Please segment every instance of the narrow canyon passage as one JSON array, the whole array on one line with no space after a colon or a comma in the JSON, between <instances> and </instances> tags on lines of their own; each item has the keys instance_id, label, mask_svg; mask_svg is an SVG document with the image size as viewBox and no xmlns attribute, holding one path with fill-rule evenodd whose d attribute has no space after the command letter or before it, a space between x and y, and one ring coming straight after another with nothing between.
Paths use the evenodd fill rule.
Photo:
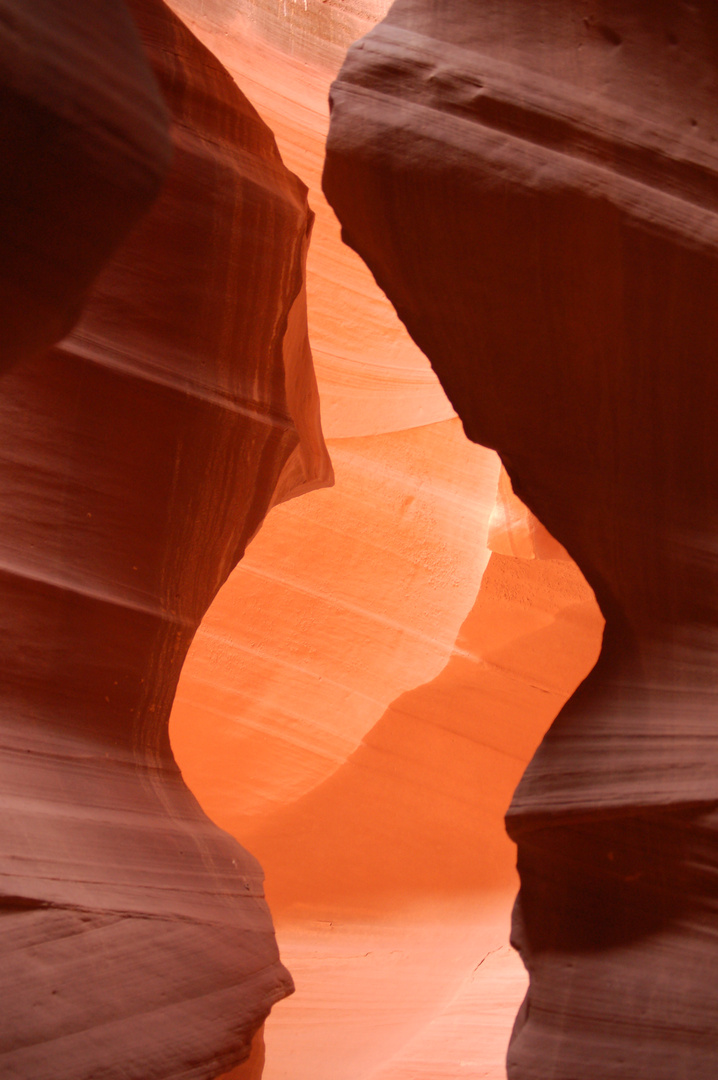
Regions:
<instances>
[{"instance_id":1,"label":"narrow canyon passage","mask_svg":"<svg viewBox=\"0 0 718 1080\"><path fill-rule=\"evenodd\" d=\"M327 590L316 531L296 526L312 516L307 497L274 511L200 627L180 681L172 731L174 749L188 782L215 820L238 837L262 862L282 955L297 983L296 995L275 1008L266 1026L265 1078L304 1078L504 1075L507 1038L526 985L524 969L507 944L510 909L516 889L513 846L506 837L502 817L521 773L549 723L598 655L602 624L592 594L571 562L491 553L476 596L440 673L397 697L371 725L353 750L357 732L319 773L313 760L322 740L338 748L351 694L354 635L346 630L338 660L327 654ZM357 609L344 600L354 573L366 616L371 608L380 630L384 621L381 564L355 558L360 521L348 521L339 468L337 488L314 495L316 502L337 500L333 553L342 552L343 590L332 595L349 627ZM333 662L334 731L316 728L317 673ZM286 676L293 643L292 675L300 667L308 687L293 681L291 744L284 709L277 709L276 688ZM264 607L257 600L258 571L263 564L281 577ZM381 520L371 515L372 537L395 563L390 541L396 530L378 533ZM408 651L383 647L375 661L375 685L384 666ZM426 540L419 527L437 527L436 514L413 520L416 544ZM293 578L277 557L290 536ZM371 652L362 661L364 687L372 676ZM411 589L405 601L413 620L417 616ZM302 614L295 624L298 591L304 592ZM281 624L292 642L270 635ZM355 631L361 646L370 633L363 625ZM496 530L492 542L506 547L506 534ZM422 624L427 637L436 627L436 618ZM439 463L435 430L431 463ZM527 543L514 524L514 541ZM280 715L284 736L274 727ZM271 776L272 793L262 790Z\"/></svg>"},{"instance_id":2,"label":"narrow canyon passage","mask_svg":"<svg viewBox=\"0 0 718 1080\"><path fill-rule=\"evenodd\" d=\"M508 946L510 912L517 886L514 848L505 835L503 816L519 777L553 717L596 660L603 622L581 574L506 491L495 454L469 443L433 373L359 260L343 244L319 185L328 116L326 94L350 39L368 26L317 21L305 24L295 7L291 24L268 13L243 18L181 0L176 7L245 87L276 135L284 159L308 184L317 219L308 258L309 331L335 485L274 508L202 622L181 675L171 723L172 744L185 778L209 815L260 859L282 955L296 982L296 994L275 1008L265 1027L264 1080L375 1080L505 1075L505 1046L527 982L522 964Z\"/></svg>"}]
</instances>

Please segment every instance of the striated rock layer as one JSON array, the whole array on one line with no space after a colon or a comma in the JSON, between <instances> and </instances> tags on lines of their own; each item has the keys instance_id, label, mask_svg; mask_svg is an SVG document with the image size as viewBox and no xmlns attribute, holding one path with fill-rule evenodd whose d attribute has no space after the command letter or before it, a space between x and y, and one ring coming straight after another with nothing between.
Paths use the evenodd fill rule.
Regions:
<instances>
[{"instance_id":1,"label":"striated rock layer","mask_svg":"<svg viewBox=\"0 0 718 1080\"><path fill-rule=\"evenodd\" d=\"M0 0L0 129L3 145L3 164L0 173L0 325L0 368L49 347L67 333L77 319L89 285L121 239L156 196L167 169L170 147L166 108L126 6L113 0L78 0L70 6L61 0L39 0L30 5L20 0Z\"/></svg>"},{"instance_id":2,"label":"striated rock layer","mask_svg":"<svg viewBox=\"0 0 718 1080\"><path fill-rule=\"evenodd\" d=\"M0 986L0 1075L25 1080L207 1078L241 1061L272 1003L291 991L291 980L279 961L257 861L207 819L181 778L170 751L166 725L183 658L200 619L272 503L330 480L331 470L321 436L304 309L303 274L311 219L304 186L282 164L272 135L224 69L160 0L133 0L131 8L172 121L173 163L159 198L99 276L75 333L47 353L22 339L25 359L0 384L2 527L0 534L2 713L0 749ZM94 76L102 66L101 38L116 41L103 72L120 100L135 69L141 88L116 118L117 155L92 142L92 150L123 184L125 121L145 149L159 123L158 153L148 153L150 182L104 194L105 248L81 231L66 240L93 248L75 282L78 296L87 283L87 268L148 201L165 158L158 93L121 4L111 19L102 6L84 34ZM93 178L79 154L75 202L69 197L62 158L57 191L95 223L99 209L81 205ZM73 67L75 53L56 48L55 61ZM77 95L90 109L89 76ZM37 100L31 94L23 105L31 119ZM53 169L51 126L46 168ZM39 202L39 217L57 209ZM117 23L129 32L117 45ZM94 100L103 119L100 84Z\"/></svg>"},{"instance_id":3,"label":"striated rock layer","mask_svg":"<svg viewBox=\"0 0 718 1080\"><path fill-rule=\"evenodd\" d=\"M508 1052L513 1080L622 1080L714 1077L718 1063L718 982L709 974L715 958L717 740L715 736L715 405L718 379L714 356L718 334L716 53L718 22L714 5L613 0L576 6L563 0L514 0L508 4L398 0L385 21L351 50L335 88L324 186L350 244L363 256L442 381L471 438L499 450L516 492L580 565L607 619L601 659L553 725L519 785L507 821L517 845L521 886L513 932L532 979Z\"/></svg>"},{"instance_id":4,"label":"striated rock layer","mask_svg":"<svg viewBox=\"0 0 718 1080\"><path fill-rule=\"evenodd\" d=\"M329 118L328 93L349 46L387 11L391 0L231 0L172 0L172 6L230 71L275 134L284 162L308 184L310 203L316 215L308 264L307 283L312 349L322 403L322 426L327 438L360 437L426 425L453 417L453 411L426 358L412 341L361 259L341 242L338 223L320 188Z\"/></svg>"}]
</instances>

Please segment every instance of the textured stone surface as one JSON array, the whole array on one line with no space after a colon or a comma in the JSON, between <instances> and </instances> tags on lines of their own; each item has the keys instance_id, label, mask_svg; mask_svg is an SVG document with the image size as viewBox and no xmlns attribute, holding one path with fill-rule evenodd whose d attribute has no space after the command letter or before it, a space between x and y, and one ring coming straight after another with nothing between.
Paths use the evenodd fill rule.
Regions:
<instances>
[{"instance_id":1,"label":"textured stone surface","mask_svg":"<svg viewBox=\"0 0 718 1080\"><path fill-rule=\"evenodd\" d=\"M513 932L531 974L531 989L514 1031L508 1074L516 1080L713 1077L718 1061L716 981L711 978L716 869L714 812L718 755L715 733L715 442L717 277L715 11L712 4L650 4L629 0L574 5L558 0L480 4L457 0L440 8L426 0L398 0L385 22L351 50L336 86L324 185L350 244L363 255L416 341L429 356L471 438L499 450L516 492L581 566L607 620L601 660L554 723L519 786L507 821L517 842L522 885Z\"/></svg>"},{"instance_id":2,"label":"textured stone surface","mask_svg":"<svg viewBox=\"0 0 718 1080\"><path fill-rule=\"evenodd\" d=\"M467 442L435 377L359 260L340 241L337 226L318 189L327 117L326 94L345 47L361 30L352 4L214 4L177 0L177 9L233 72L275 132L284 158L308 183L317 218L308 259L310 331L337 486L274 509L203 621L181 675L170 734L184 774L208 813L257 854L268 870L267 888L283 954L298 991L274 1010L267 1024L266 1080L362 1080L378 1068L437 1069L437 1043L444 1041L444 1073L460 1078L471 1060L498 1078L513 1017L524 990L524 978L505 951L516 857L501 822L512 791L546 725L595 659L601 627L590 592L575 569L542 559L565 554L511 493L505 477L495 512L496 456ZM492 549L533 560L494 558L476 596L489 555L485 544L489 514Z\"/></svg>"},{"instance_id":3,"label":"textured stone surface","mask_svg":"<svg viewBox=\"0 0 718 1080\"><path fill-rule=\"evenodd\" d=\"M269 131L211 54L156 0L132 0L145 51L122 4L14 6L0 3L0 43L13 169L4 173L5 361L25 361L0 385L3 603L2 901L2 1075L25 1080L212 1077L252 1051L229 1075L238 1080L453 1080L470 1072L496 1078L524 979L505 943L514 854L501 823L513 786L551 719L594 661L601 632L592 595L564 549L515 496L499 465L494 453L467 443L437 380L358 258L339 244L338 228L319 192L328 85L349 42L386 11L387 3L175 0L174 6L235 75L275 132L286 161L308 182L318 213L312 249L305 188L282 167ZM482 5L482 48L496 52L491 89L472 84L473 8L446 7L437 31L419 3L399 7L386 43L390 86L372 69L368 98L378 100L388 155L409 150L430 178L429 198L391 164L379 187L399 236L393 274L414 242L408 298L429 273L412 330L430 355L438 337L447 386L457 355L470 360L451 394L473 436L486 421L522 495L538 482L523 462L534 459L575 495L585 545L598 552L600 510L626 516L596 479L604 467L546 439L576 388L549 371L585 339L603 364L599 316L562 330L569 301L554 298L550 258L565 257L563 172L516 155L515 85L534 105L534 140L603 166L646 100L606 57L637 37L594 15L565 29L555 5ZM656 874L672 860L683 888L704 904L706 888L682 862L685 837L699 836L710 854L710 817L690 833L688 814L645 813L634 825L575 827L565 806L557 829L536 828L554 765L517 804L526 922L515 926L534 974L533 1001L592 1017L621 967L608 946L660 928L672 901ZM184 665L173 721L173 744L201 805L260 857L298 991L267 1024L267 1058L258 1024L291 983L278 960L257 861L205 818L174 767L167 739L167 713L196 624L253 537L246 559L221 589ZM474 107L504 147L496 179L478 180L461 135ZM655 120L653 158L634 137L614 171L651 178L679 153ZM98 280L76 333L43 355L77 315L93 277L157 192L168 165L167 107L172 115L173 166L160 198ZM554 193L556 206L536 240L501 188ZM558 125L550 110L597 71L624 110L604 128L593 83ZM583 957L588 909L595 962L565 1005L570 974L543 951ZM556 1052L535 1021L515 1044L515 1072ZM330 481L307 334L307 302L338 489L313 491ZM489 271L451 287L439 240L472 267L487 242ZM690 32L678 13L666 37L674 95ZM509 328L500 364L477 379L500 331L477 320L481 299ZM654 1015L665 1015L672 997L659 965L646 964ZM417 105L438 119L429 159L413 125ZM600 451L611 456L614 410L604 378ZM581 188L599 203L627 198L614 177ZM497 196L475 232L471 208L486 184ZM665 934L660 944L690 976L691 952ZM509 277L537 267L540 300ZM674 1053L650 1073L677 1076L682 1063ZM695 1055L712 1053L705 1009ZM683 162L673 184L706 184ZM589 232L581 207L570 221L582 243ZM507 357L543 365L533 381ZM547 297L560 340L542 330ZM521 426L516 465L503 444ZM684 1027L702 1015L687 991ZM656 536L652 518L641 533L641 556ZM597 427L586 407L579 449ZM420 85L414 102L403 81L413 69ZM580 275L573 273L570 302L582 302ZM533 507L555 506L540 484ZM599 267L615 268L608 237ZM542 893L548 866L554 918ZM31 39L34 69L16 43ZM567 1053L563 1080L581 1071ZM352 166L349 196L365 176ZM579 114L579 136L561 143Z\"/></svg>"},{"instance_id":4,"label":"textured stone surface","mask_svg":"<svg viewBox=\"0 0 718 1080\"><path fill-rule=\"evenodd\" d=\"M90 283L123 236L156 195L167 168L170 149L166 108L125 5L111 0L79 0L71 6L59 0L38 0L31 5L19 0L2 0L0 7L0 130L4 147L0 179L0 320L2 324L0 367L55 344L75 323Z\"/></svg>"},{"instance_id":5,"label":"textured stone surface","mask_svg":"<svg viewBox=\"0 0 718 1080\"><path fill-rule=\"evenodd\" d=\"M0 385L2 526L0 533L3 699L0 765L0 935L3 1012L0 1018L0 1075L26 1080L196 1078L206 1080L241 1060L272 1003L290 991L292 982L280 962L257 861L207 819L183 782L170 752L166 726L179 671L199 620L273 502L330 480L331 471L321 437L303 307L303 275L310 221L305 186L283 167L272 134L221 66L160 0L138 0L130 5L172 121L173 163L160 197L99 275L75 332L52 350L22 359ZM134 56L147 85L149 134L163 116L150 76ZM77 96L100 115L93 152L100 154L102 86L93 99L85 82ZM102 53L89 20L83 44L97 71ZM142 133L142 111L133 99L127 102L127 129ZM150 153L150 183L127 203L135 216L159 167ZM123 151L100 161L122 181ZM105 70L121 98L129 74ZM54 42L49 50L59 63L75 61ZM76 160L80 198L84 191L81 158ZM99 20L108 41L116 22Z\"/></svg>"},{"instance_id":6,"label":"textured stone surface","mask_svg":"<svg viewBox=\"0 0 718 1080\"><path fill-rule=\"evenodd\" d=\"M256 825L256 820L302 797L339 769L396 698L440 674L452 654L459 628L473 604L489 554L483 542L496 488L496 455L468 443L456 418L439 424L365 438L328 440L337 479L334 489L318 491L272 511L269 518L209 610L190 651L180 679L172 715L171 740L186 779L212 818L239 837Z\"/></svg>"},{"instance_id":7,"label":"textured stone surface","mask_svg":"<svg viewBox=\"0 0 718 1080\"><path fill-rule=\"evenodd\" d=\"M322 426L328 438L360 437L438 422L453 416L453 411L425 356L412 342L363 262L340 241L339 225L320 189L328 122L328 90L350 44L387 10L390 0L306 0L279 0L214 0L172 0L174 7L229 70L274 132L285 163L308 185L310 205L316 214L307 272L310 335L322 403Z\"/></svg>"}]
</instances>

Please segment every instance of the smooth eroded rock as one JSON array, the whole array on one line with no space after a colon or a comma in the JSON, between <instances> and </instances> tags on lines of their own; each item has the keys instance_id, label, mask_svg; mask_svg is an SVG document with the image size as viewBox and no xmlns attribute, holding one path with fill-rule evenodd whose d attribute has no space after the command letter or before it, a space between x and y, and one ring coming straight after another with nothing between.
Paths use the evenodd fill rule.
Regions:
<instances>
[{"instance_id":1,"label":"smooth eroded rock","mask_svg":"<svg viewBox=\"0 0 718 1080\"><path fill-rule=\"evenodd\" d=\"M440 8L426 0L398 0L383 23L352 48L336 84L324 183L349 243L364 257L416 341L430 358L470 437L499 451L517 494L581 567L607 619L602 654L597 666L555 721L518 787L507 822L518 845L522 887L513 932L533 980L508 1056L513 1080L712 1078L718 1061L718 989L706 975L714 949L712 927L716 876L714 808L718 765L715 713L716 433L712 420L718 388L714 356L718 334L716 50L718 27L714 5L613 0L578 7L562 0L480 4L457 0Z\"/></svg>"},{"instance_id":2,"label":"smooth eroded rock","mask_svg":"<svg viewBox=\"0 0 718 1080\"><path fill-rule=\"evenodd\" d=\"M272 1004L291 991L291 979L280 962L257 861L207 819L181 778L168 744L167 723L180 668L200 619L274 501L329 480L331 471L321 437L303 305L304 264L311 219L304 185L284 168L270 131L226 72L161 0L136 0L130 7L172 120L173 163L160 197L101 274L74 333L54 349L19 363L0 385L2 696L0 913L3 1001L0 1073L25 1080L210 1078L241 1061Z\"/></svg>"}]
</instances>

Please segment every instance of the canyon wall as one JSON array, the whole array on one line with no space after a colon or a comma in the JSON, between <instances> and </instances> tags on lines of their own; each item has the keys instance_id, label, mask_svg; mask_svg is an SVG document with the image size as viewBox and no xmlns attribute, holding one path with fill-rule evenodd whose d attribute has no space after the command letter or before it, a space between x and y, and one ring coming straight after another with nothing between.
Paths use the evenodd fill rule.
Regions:
<instances>
[{"instance_id":1,"label":"canyon wall","mask_svg":"<svg viewBox=\"0 0 718 1080\"><path fill-rule=\"evenodd\" d=\"M714 999L695 962L711 897L710 568L712 271L710 29L700 7L661 6L655 27L639 4L589 6L581 19L560 1L505 4L400 0L384 23L352 50L335 89L326 184L345 231L412 332L414 344L361 259L346 245L320 189L329 88L350 43L387 12L387 0L182 0L68 5L44 0L31 10L0 0L4 115L11 165L0 178L4 339L0 382L3 622L2 854L0 1075L28 1080L234 1076L243 1080L452 1080L472 1073L498 1080L525 979L506 943L516 853L501 820L520 776L553 719L595 662L603 627L586 574L609 621L602 659L540 747L509 812L523 880L513 933L533 979L509 1056L513 1078L712 1076ZM264 1017L293 984L278 956L258 862L297 994Z\"/></svg>"},{"instance_id":2,"label":"canyon wall","mask_svg":"<svg viewBox=\"0 0 718 1080\"><path fill-rule=\"evenodd\" d=\"M498 450L518 495L576 560L593 588L607 622L600 661L555 721L520 783L507 818L522 878L512 933L532 979L508 1052L512 1080L712 1078L718 1062L716 981L708 974L714 953L715 809L718 742L715 737L715 490L716 312L716 11L712 4L653 4L624 0L575 5L559 0L481 4L460 0L439 7L427 0L397 0L384 22L352 48L332 92L333 109L324 182L348 243L361 254L437 372L471 439Z\"/></svg>"},{"instance_id":3,"label":"canyon wall","mask_svg":"<svg viewBox=\"0 0 718 1080\"><path fill-rule=\"evenodd\" d=\"M170 149L166 107L126 6L101 0L91 8L83 3L74 13L60 0L39 0L30 7L16 0L2 0L0 7L0 101L2 106L3 168L0 178L0 235L2 246L0 309L3 331L0 343L1 368L51 346L71 329L79 314L90 283L133 223L151 204L167 171Z\"/></svg>"},{"instance_id":4,"label":"canyon wall","mask_svg":"<svg viewBox=\"0 0 718 1080\"><path fill-rule=\"evenodd\" d=\"M186 787L171 754L167 731L170 707L185 654L204 612L273 504L331 481L307 339L304 270L312 218L303 184L284 168L270 131L219 63L160 0L133 0L127 12L123 4L2 4L3 92L13 169L3 171L3 277L14 282L3 298L9 364L0 386L2 524L0 531L3 697L0 767L1 972L0 1075L27 1080L184 1077L207 1080L242 1060L272 1004L293 988L279 957L257 861L208 819ZM48 350L79 316L73 333Z\"/></svg>"},{"instance_id":5,"label":"canyon wall","mask_svg":"<svg viewBox=\"0 0 718 1080\"><path fill-rule=\"evenodd\" d=\"M297 994L277 1006L266 1024L264 1080L353 1080L428 1072L432 1079L464 1076L468 1067L499 1079L513 1017L526 985L508 945L508 917L516 888L515 849L506 836L502 818L522 771L556 712L596 660L602 625L591 591L562 549L516 499L504 474L497 503L497 455L467 441L438 381L358 257L340 242L339 228L319 189L328 119L326 95L349 43L367 28L353 3L213 4L176 0L175 7L232 72L275 132L284 160L307 181L316 218L307 270L310 333L336 485L274 509L204 618L181 674L171 722L172 744L185 777L207 812L258 856L267 874L266 886L284 960L294 976Z\"/></svg>"}]
</instances>

